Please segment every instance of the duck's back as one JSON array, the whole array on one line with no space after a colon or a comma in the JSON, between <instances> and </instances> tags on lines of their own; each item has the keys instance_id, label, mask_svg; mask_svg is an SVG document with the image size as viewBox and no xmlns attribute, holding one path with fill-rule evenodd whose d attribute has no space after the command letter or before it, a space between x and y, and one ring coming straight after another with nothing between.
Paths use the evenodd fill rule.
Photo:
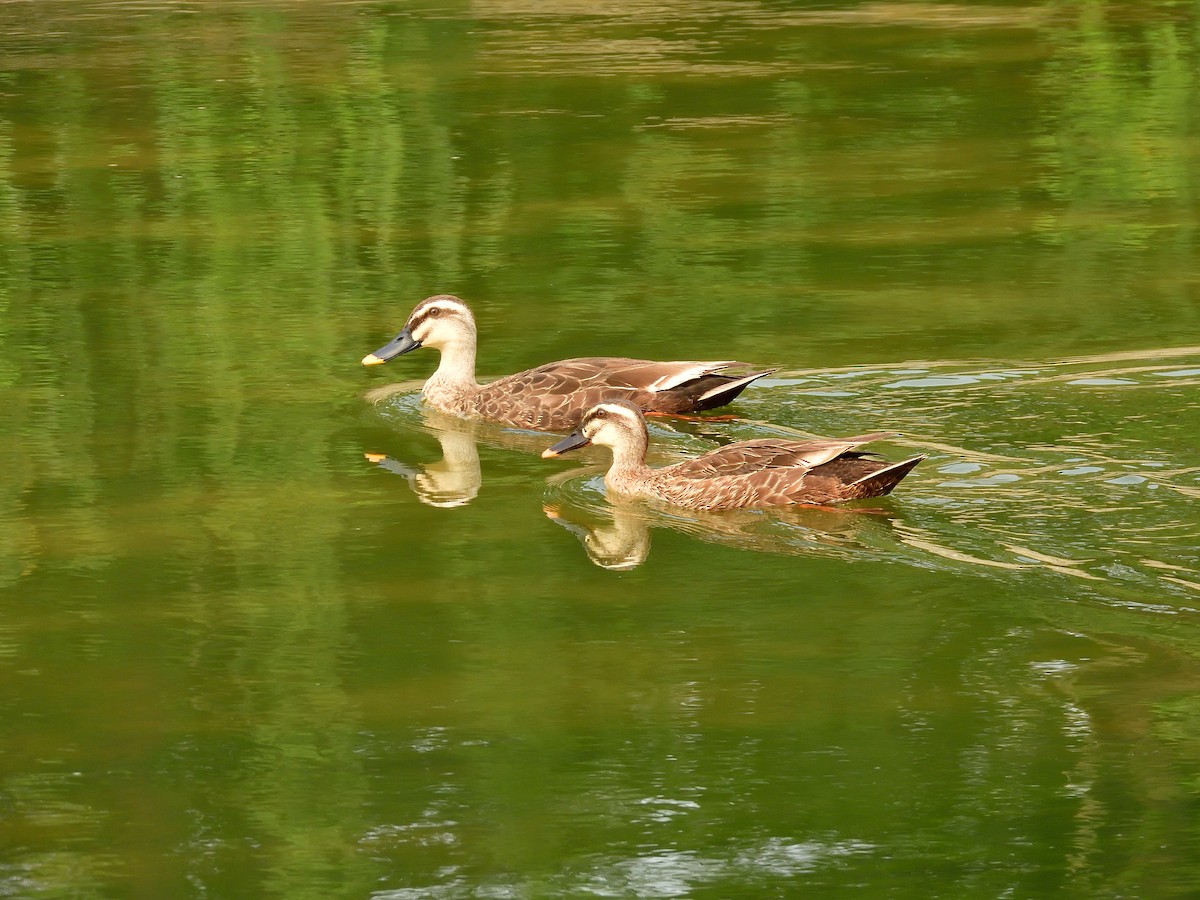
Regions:
<instances>
[{"instance_id":1,"label":"duck's back","mask_svg":"<svg viewBox=\"0 0 1200 900\"><path fill-rule=\"evenodd\" d=\"M699 457L678 463L667 468L672 476L691 479L708 479L726 476L745 475L771 468L784 468L809 467L815 462L811 459L812 449L810 445L791 441L775 439L756 439L731 444L706 453Z\"/></svg>"},{"instance_id":2,"label":"duck's back","mask_svg":"<svg viewBox=\"0 0 1200 900\"><path fill-rule=\"evenodd\" d=\"M761 439L734 443L693 459L651 471L637 491L676 505L699 509L720 509L830 503L886 495L924 456L892 464L851 448L891 435L881 432L843 439L798 442L779 439Z\"/></svg>"},{"instance_id":3,"label":"duck's back","mask_svg":"<svg viewBox=\"0 0 1200 900\"><path fill-rule=\"evenodd\" d=\"M656 361L628 358L592 357L561 360L510 375L484 385L475 397L474 406L481 417L517 427L550 431L566 431L576 427L585 412L603 401L625 400L648 412L682 414L712 408L706 401L723 387L745 379L719 374L720 369L737 364L725 362ZM729 402L733 396L721 396L721 402Z\"/></svg>"}]
</instances>

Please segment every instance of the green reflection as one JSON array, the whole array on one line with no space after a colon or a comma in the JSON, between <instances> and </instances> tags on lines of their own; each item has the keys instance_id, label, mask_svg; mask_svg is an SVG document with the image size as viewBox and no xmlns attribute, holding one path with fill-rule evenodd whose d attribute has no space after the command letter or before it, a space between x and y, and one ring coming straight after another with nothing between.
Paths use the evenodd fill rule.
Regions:
<instances>
[{"instance_id":1,"label":"green reflection","mask_svg":"<svg viewBox=\"0 0 1200 900\"><path fill-rule=\"evenodd\" d=\"M617 4L602 9L364 3L48 4L7 9L0 78L0 624L0 893L262 896L761 895L862 890L913 896L1181 895L1196 887L1193 603L1200 577L1194 530L1195 470L1194 10L1179 4L998 7ZM862 523L621 516L585 475L563 478L511 435L431 426L401 400L371 408L360 395L377 377L356 365L422 295L460 291L479 307L484 373L587 353L749 360L783 366L778 380L737 405L742 421L662 428L664 454L781 430L844 434L895 427L936 458L884 517ZM385 377L420 378L429 360L412 358ZM583 529L567 534L542 509L554 505ZM399 462L392 472L363 460L365 450Z\"/></svg>"},{"instance_id":2,"label":"green reflection","mask_svg":"<svg viewBox=\"0 0 1200 900\"><path fill-rule=\"evenodd\" d=\"M1045 88L1054 92L1052 130L1046 139L1048 170L1045 185L1065 206L1057 226L1045 229L1060 240L1087 232L1105 243L1144 250L1151 241L1189 241L1194 230L1194 193L1191 172L1195 156L1193 126L1195 108L1192 36L1181 22L1154 22L1136 32L1108 23L1103 4L1083 4L1075 27L1055 35L1063 46L1047 69Z\"/></svg>"}]
</instances>

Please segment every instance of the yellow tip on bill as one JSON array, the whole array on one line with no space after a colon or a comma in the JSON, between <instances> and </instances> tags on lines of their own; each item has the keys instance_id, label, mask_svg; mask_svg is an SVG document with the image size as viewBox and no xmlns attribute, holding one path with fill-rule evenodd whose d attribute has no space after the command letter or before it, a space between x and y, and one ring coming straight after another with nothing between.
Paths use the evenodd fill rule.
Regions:
<instances>
[{"instance_id":1,"label":"yellow tip on bill","mask_svg":"<svg viewBox=\"0 0 1200 900\"><path fill-rule=\"evenodd\" d=\"M371 366L385 363L387 361L371 353L366 356L361 360L361 364L365 366Z\"/></svg>"},{"instance_id":2,"label":"yellow tip on bill","mask_svg":"<svg viewBox=\"0 0 1200 900\"><path fill-rule=\"evenodd\" d=\"M369 461L376 464L381 462L387 458L386 454L373 453L369 452L364 452L364 457Z\"/></svg>"},{"instance_id":3,"label":"yellow tip on bill","mask_svg":"<svg viewBox=\"0 0 1200 900\"><path fill-rule=\"evenodd\" d=\"M559 456L559 453L552 448L548 448L540 454L542 458L553 458Z\"/></svg>"}]
</instances>

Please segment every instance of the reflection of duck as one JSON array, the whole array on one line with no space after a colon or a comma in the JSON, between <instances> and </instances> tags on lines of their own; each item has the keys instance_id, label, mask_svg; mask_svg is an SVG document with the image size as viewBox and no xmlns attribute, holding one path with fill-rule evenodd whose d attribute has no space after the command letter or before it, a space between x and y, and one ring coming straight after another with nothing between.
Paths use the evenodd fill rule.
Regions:
<instances>
[{"instance_id":1,"label":"reflection of duck","mask_svg":"<svg viewBox=\"0 0 1200 900\"><path fill-rule=\"evenodd\" d=\"M652 527L669 528L708 542L744 550L781 554L878 553L880 546L889 557L896 550L889 520L882 509L832 509L825 507L798 507L768 512L749 510L660 515L645 507L623 503L607 506L601 513L554 502L542 506L548 518L577 537L594 565L619 572L634 569L646 560L650 552Z\"/></svg>"},{"instance_id":2,"label":"reflection of duck","mask_svg":"<svg viewBox=\"0 0 1200 900\"><path fill-rule=\"evenodd\" d=\"M404 477L422 502L435 507L448 508L466 505L477 496L483 480L475 435L471 430L436 428L431 429L442 448L442 460L417 467L413 467L383 454L369 453L364 454L368 460L387 470Z\"/></svg>"},{"instance_id":3,"label":"reflection of duck","mask_svg":"<svg viewBox=\"0 0 1200 900\"><path fill-rule=\"evenodd\" d=\"M388 471L404 477L422 502L432 506L447 508L466 505L476 498L482 486L482 472L478 446L481 440L485 445L528 453L540 451L544 446L546 437L534 433L509 430L485 423L465 420L423 407L418 414L420 421L419 431L432 435L440 443L442 458L431 463L412 465L383 453L365 452L367 460ZM412 385L392 385L375 392L368 398L378 403L405 390L411 390ZM407 423L410 427L418 425L414 421Z\"/></svg>"},{"instance_id":4,"label":"reflection of duck","mask_svg":"<svg viewBox=\"0 0 1200 900\"><path fill-rule=\"evenodd\" d=\"M842 439L802 441L763 439L733 443L693 459L660 468L649 468L645 463L649 435L641 412L632 404L620 401L602 403L587 413L579 430L542 453L547 458L593 443L611 447L614 457L604 481L616 493L647 498L691 509L726 509L828 503L885 496L924 458L923 454L894 464L868 458L858 447L893 435L881 432Z\"/></svg>"},{"instance_id":5,"label":"reflection of duck","mask_svg":"<svg viewBox=\"0 0 1200 900\"><path fill-rule=\"evenodd\" d=\"M591 560L600 567L615 571L626 571L637 567L648 557L651 543L650 525L639 516L626 510L614 509L612 521L589 526L566 517L558 505L546 504L543 509L548 518L577 537Z\"/></svg>"},{"instance_id":6,"label":"reflection of duck","mask_svg":"<svg viewBox=\"0 0 1200 900\"><path fill-rule=\"evenodd\" d=\"M604 357L563 360L511 375L482 386L475 382L476 324L470 309L459 297L439 294L419 302L398 337L362 360L363 365L376 365L425 345L442 351L439 367L422 390L429 404L440 411L463 418L491 420L518 427L547 431L565 431L576 427L584 413L601 400L625 399L650 412L684 414L711 409L731 402L749 384L769 371L726 376L723 370L746 365L732 362L657 361Z\"/></svg>"}]
</instances>

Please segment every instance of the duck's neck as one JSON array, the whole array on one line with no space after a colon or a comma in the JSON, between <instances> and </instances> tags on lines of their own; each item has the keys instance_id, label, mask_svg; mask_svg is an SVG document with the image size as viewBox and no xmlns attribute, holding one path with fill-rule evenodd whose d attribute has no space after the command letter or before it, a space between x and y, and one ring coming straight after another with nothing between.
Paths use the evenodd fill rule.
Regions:
<instances>
[{"instance_id":1,"label":"duck's neck","mask_svg":"<svg viewBox=\"0 0 1200 900\"><path fill-rule=\"evenodd\" d=\"M652 471L646 464L647 440L643 435L637 438L612 447L613 459L606 476L606 482L614 489L627 493L633 493L633 487L645 479Z\"/></svg>"},{"instance_id":2,"label":"duck's neck","mask_svg":"<svg viewBox=\"0 0 1200 900\"><path fill-rule=\"evenodd\" d=\"M468 410L469 402L480 389L475 379L475 362L476 350L473 342L456 342L440 347L440 361L437 369L424 385L423 392L426 400L435 408L454 415L461 415Z\"/></svg>"}]
</instances>

